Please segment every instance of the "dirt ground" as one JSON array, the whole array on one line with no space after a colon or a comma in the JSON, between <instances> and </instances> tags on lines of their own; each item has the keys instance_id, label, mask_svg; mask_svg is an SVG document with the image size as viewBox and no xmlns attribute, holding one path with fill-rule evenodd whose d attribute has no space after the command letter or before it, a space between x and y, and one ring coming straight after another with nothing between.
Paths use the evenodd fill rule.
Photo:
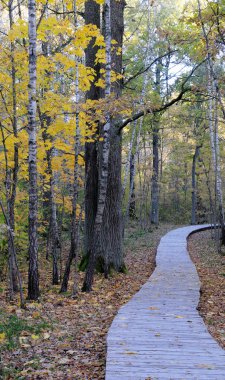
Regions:
<instances>
[{"instance_id":1,"label":"dirt ground","mask_svg":"<svg viewBox=\"0 0 225 380\"><path fill-rule=\"evenodd\" d=\"M206 324L210 333L225 350L225 256L217 253L215 243L211 238L211 231L205 231L192 235L189 239L188 246L191 257L196 266L201 282L201 295L198 309Z\"/></svg>"}]
</instances>

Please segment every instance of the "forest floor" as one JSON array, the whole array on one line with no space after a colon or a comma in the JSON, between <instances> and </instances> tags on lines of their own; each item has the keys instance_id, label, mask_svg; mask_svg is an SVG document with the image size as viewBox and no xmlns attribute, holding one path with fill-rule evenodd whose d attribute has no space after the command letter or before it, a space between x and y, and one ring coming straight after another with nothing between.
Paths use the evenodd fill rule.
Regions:
<instances>
[{"instance_id":1,"label":"forest floor","mask_svg":"<svg viewBox=\"0 0 225 380\"><path fill-rule=\"evenodd\" d=\"M208 329L211 334L225 350L225 255L218 254L215 246L215 242L211 239L211 231L205 231L191 235L188 241L188 249L191 257L196 266L201 282L201 293L200 302L198 308L199 312L208 328Z\"/></svg>"},{"instance_id":2,"label":"forest floor","mask_svg":"<svg viewBox=\"0 0 225 380\"><path fill-rule=\"evenodd\" d=\"M40 254L40 276L41 296L39 302L27 303L26 310L20 310L18 303L6 303L5 294L4 284L0 290L0 343L1 347L0 378L5 380L14 379L85 380L104 379L105 371L106 336L113 319L121 305L127 302L140 288L147 280L155 268L155 254L160 238L176 226L167 224L151 231L142 231L135 222L125 233L125 260L128 272L124 274L115 274L107 280L101 275L96 275L92 293L83 293L79 291L77 299L71 298L69 291L66 295L59 294L59 286L51 286L51 265L45 260L44 252ZM79 272L79 287L81 288L84 274ZM65 243L64 252L65 258L69 247ZM22 273L26 282L26 272ZM73 287L72 279L69 287Z\"/></svg>"},{"instance_id":3,"label":"forest floor","mask_svg":"<svg viewBox=\"0 0 225 380\"><path fill-rule=\"evenodd\" d=\"M0 343L1 347L0 378L5 380L14 379L85 380L104 379L106 343L106 335L112 321L120 306L126 302L147 281L155 266L155 255L157 246L161 237L168 231L176 227L172 225L163 225L159 228L152 231L143 231L132 225L127 231L125 237L125 247L127 274L115 274L106 281L101 275L96 275L93 293L79 293L77 299L72 299L69 294L63 295L58 293L60 286L50 286L51 278L50 265L41 256L40 274L41 292L40 302L27 303L27 310L21 310L17 303L6 303L4 285L0 289ZM223 347L225 347L225 325L222 312L225 308L225 301L223 296L225 291L225 258L218 255L211 240L209 232L203 232L192 236L189 240L189 247L193 261L196 263L202 282L202 295L200 305L200 312L208 325L210 331ZM79 286L82 286L83 273L79 273ZM68 248L65 244L65 253Z\"/></svg>"}]
</instances>

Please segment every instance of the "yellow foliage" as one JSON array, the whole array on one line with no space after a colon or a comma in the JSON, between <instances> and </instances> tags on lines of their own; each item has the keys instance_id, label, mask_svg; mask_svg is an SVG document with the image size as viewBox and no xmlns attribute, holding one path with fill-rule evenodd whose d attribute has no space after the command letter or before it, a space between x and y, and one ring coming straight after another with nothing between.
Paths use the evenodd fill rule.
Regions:
<instances>
[{"instance_id":1,"label":"yellow foliage","mask_svg":"<svg viewBox=\"0 0 225 380\"><path fill-rule=\"evenodd\" d=\"M28 36L28 25L26 21L19 18L16 23L15 22L12 28L8 33L8 37L10 41L13 41L17 39L27 38Z\"/></svg>"}]
</instances>

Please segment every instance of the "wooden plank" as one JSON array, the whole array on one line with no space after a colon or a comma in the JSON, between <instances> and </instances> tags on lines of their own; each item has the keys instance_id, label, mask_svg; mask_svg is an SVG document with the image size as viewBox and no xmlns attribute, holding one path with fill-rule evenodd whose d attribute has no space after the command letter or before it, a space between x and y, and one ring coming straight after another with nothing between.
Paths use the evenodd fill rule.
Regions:
<instances>
[{"instance_id":1,"label":"wooden plank","mask_svg":"<svg viewBox=\"0 0 225 380\"><path fill-rule=\"evenodd\" d=\"M178 379L193 380L225 380L225 352L210 335L196 308L198 304L200 284L196 269L188 254L186 240L189 234L207 226L196 226L184 227L170 232L163 237L157 250L156 269L150 278L137 294L125 305L119 311L112 324L107 336L107 347L106 380L144 380L148 378L154 380L174 380Z\"/></svg>"}]
</instances>

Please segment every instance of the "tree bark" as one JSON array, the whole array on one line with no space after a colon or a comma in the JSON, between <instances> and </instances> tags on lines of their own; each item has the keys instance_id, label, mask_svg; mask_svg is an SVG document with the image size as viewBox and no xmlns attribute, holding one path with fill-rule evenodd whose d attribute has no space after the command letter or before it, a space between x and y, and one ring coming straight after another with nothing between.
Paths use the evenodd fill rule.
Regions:
<instances>
[{"instance_id":1,"label":"tree bark","mask_svg":"<svg viewBox=\"0 0 225 380\"><path fill-rule=\"evenodd\" d=\"M158 183L159 175L159 121L154 119L153 124L153 138L152 142L153 148L153 172L152 176L151 195L151 205L150 220L151 224L158 226L159 220L159 181Z\"/></svg>"},{"instance_id":2,"label":"tree bark","mask_svg":"<svg viewBox=\"0 0 225 380\"><path fill-rule=\"evenodd\" d=\"M36 125L36 110L37 106L36 95L36 4L35 0L28 0L28 25L29 47L29 78L28 93L29 97L28 108L28 123L29 145L29 158L28 156L29 164L29 259L28 282L28 299L35 300L39 298L39 285L38 262L38 238L37 234L38 212L37 183L37 148Z\"/></svg>"},{"instance_id":3,"label":"tree bark","mask_svg":"<svg viewBox=\"0 0 225 380\"><path fill-rule=\"evenodd\" d=\"M155 115L153 122L153 138L152 142L153 148L153 172L152 176L151 195L151 203L150 220L151 224L158 226L159 222L159 131L160 115ZM161 79L161 65L162 63L160 59L156 67L156 72L155 89L159 96L162 89L160 89Z\"/></svg>"},{"instance_id":4,"label":"tree bark","mask_svg":"<svg viewBox=\"0 0 225 380\"><path fill-rule=\"evenodd\" d=\"M122 199L121 192L121 137L113 120L111 121L110 132L110 138L109 167L107 185L107 191L101 233L99 238L101 242L101 249L96 255L99 269L105 272L106 277L108 274L109 268L113 267L117 271L123 270L124 266L122 246L122 222L121 203ZM97 208L97 198L98 200L100 182L98 180L99 176L98 172L101 159L98 155L101 149L97 150L97 143L87 143L85 149L86 171L85 206L85 229L86 233L85 244L85 251L88 257L93 238L94 224ZM114 0L111 1L111 38L117 41L117 47L122 47L123 31L123 12L125 3L122 1L118 2ZM85 17L86 23L93 23L100 28L100 15L99 8L96 3L87 1L85 9ZM96 69L97 79L99 75L99 67L96 67L94 62L97 50L91 43L86 52L86 64ZM111 56L113 70L120 74L122 69L122 57L117 55L115 49ZM100 98L100 93L93 83L91 89L87 94L87 98L95 100ZM112 84L112 92L119 97L121 93L121 81L119 80L114 84Z\"/></svg>"},{"instance_id":5,"label":"tree bark","mask_svg":"<svg viewBox=\"0 0 225 380\"><path fill-rule=\"evenodd\" d=\"M196 224L196 210L197 202L197 198L196 175L196 166L198 158L200 153L200 149L202 145L197 145L195 148L195 152L193 156L192 165L192 205L191 220L191 224L194 225Z\"/></svg>"},{"instance_id":6,"label":"tree bark","mask_svg":"<svg viewBox=\"0 0 225 380\"><path fill-rule=\"evenodd\" d=\"M9 217L8 219L10 227L13 232L15 228L15 206L17 187L18 178L19 162L19 157L18 144L14 142L14 166L11 174L11 170L7 170L6 180L7 208ZM17 128L17 104L16 81L15 54L15 43L10 41L10 50L11 72L12 86L11 84L12 94L12 111L13 111L11 119L14 137L17 138L18 133ZM11 273L10 277L12 282L11 287L14 293L18 291L18 286L16 264L14 254L14 241L13 245L10 235L8 240L9 260L9 270ZM10 0L8 4L9 16L10 30L12 29L14 24L12 6L14 1ZM13 241L15 236L12 233Z\"/></svg>"},{"instance_id":7,"label":"tree bark","mask_svg":"<svg viewBox=\"0 0 225 380\"><path fill-rule=\"evenodd\" d=\"M130 162L130 194L131 194L129 202L129 216L131 219L135 219L136 217L136 210L135 193L135 177L134 179L135 173L135 166L134 168L135 163L134 159L134 155L135 154L131 153Z\"/></svg>"},{"instance_id":8,"label":"tree bark","mask_svg":"<svg viewBox=\"0 0 225 380\"><path fill-rule=\"evenodd\" d=\"M106 204L107 190L109 170L110 137L111 127L111 118L109 113L107 111L106 116L106 121L103 127L102 133L103 141L101 145L101 153L99 169L99 190L98 197L97 210L94 227L94 233L91 244L91 248L89 254L89 260L87 269L82 290L85 291L91 291L93 282L96 258L99 252L102 253L102 245L101 234L103 221L103 217ZM105 33L106 55L106 67L105 65L106 72L105 79L106 83L105 92L105 96L109 98L111 91L111 41L112 37L111 32L111 7L110 0L106 0L105 5ZM105 262L107 266L107 257L104 256Z\"/></svg>"},{"instance_id":9,"label":"tree bark","mask_svg":"<svg viewBox=\"0 0 225 380\"><path fill-rule=\"evenodd\" d=\"M117 120L112 120L111 125L110 150L109 155L108 183L107 188L106 202L103 219L102 229L101 233L102 249L100 260L106 277L107 277L111 268L117 271L122 271L125 269L122 245L123 220L122 215L122 194L121 171L121 158L122 136L118 132L116 125ZM122 0L121 1L111 0L111 36L113 40L117 41L116 48L122 48L123 41L124 21L124 12L125 2ZM117 55L115 49L113 50L111 59L112 61L112 69L117 73L122 73L122 55ZM122 83L120 79L111 85L111 92L117 97L121 96L122 87Z\"/></svg>"},{"instance_id":10,"label":"tree bark","mask_svg":"<svg viewBox=\"0 0 225 380\"><path fill-rule=\"evenodd\" d=\"M84 242L85 252L85 259L86 261L88 252L90 251L91 243L93 236L94 225L97 209L98 187L98 170L97 147L97 142L85 142L85 238ZM100 6L93 0L89 0L85 2L85 24L92 24L100 29ZM85 52L86 66L94 69L96 74L96 82L99 78L100 74L100 66L95 64L95 60L98 47L94 46L95 42L93 38L90 42ZM86 94L86 99L97 100L100 98L100 88L95 86L95 80ZM96 136L92 137L96 139ZM96 131L97 135L98 131Z\"/></svg>"}]
</instances>

